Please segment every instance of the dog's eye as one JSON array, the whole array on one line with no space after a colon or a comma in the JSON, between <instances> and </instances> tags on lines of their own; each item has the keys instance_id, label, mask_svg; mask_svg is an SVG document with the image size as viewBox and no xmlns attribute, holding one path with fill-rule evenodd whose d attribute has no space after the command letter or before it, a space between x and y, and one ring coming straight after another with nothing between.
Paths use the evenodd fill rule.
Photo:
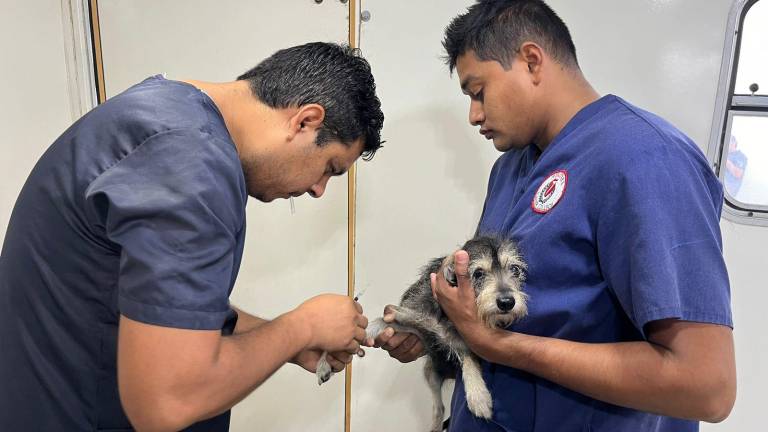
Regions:
<instances>
[{"instance_id":1,"label":"dog's eye","mask_svg":"<svg viewBox=\"0 0 768 432\"><path fill-rule=\"evenodd\" d=\"M483 277L484 277L484 273L482 269L476 269L473 273L473 278L475 279L479 279Z\"/></svg>"},{"instance_id":2,"label":"dog's eye","mask_svg":"<svg viewBox=\"0 0 768 432\"><path fill-rule=\"evenodd\" d=\"M509 268L511 273L515 277L519 277L523 274L523 270L521 266L516 264L512 264Z\"/></svg>"}]
</instances>

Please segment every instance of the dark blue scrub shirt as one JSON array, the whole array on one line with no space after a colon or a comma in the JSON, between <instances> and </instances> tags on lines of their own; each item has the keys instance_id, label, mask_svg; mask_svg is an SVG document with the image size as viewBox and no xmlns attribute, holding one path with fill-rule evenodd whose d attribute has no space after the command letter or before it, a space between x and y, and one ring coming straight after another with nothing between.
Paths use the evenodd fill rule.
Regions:
<instances>
[{"instance_id":1,"label":"dark blue scrub shirt","mask_svg":"<svg viewBox=\"0 0 768 432\"><path fill-rule=\"evenodd\" d=\"M691 140L663 119L637 108L615 96L606 96L581 110L541 154L534 145L518 151L509 151L499 158L491 173L484 210L477 232L498 233L518 241L530 269L525 289L530 294L529 317L510 327L511 331L588 343L603 343L644 340L644 326L651 321L671 318L732 326L729 282L723 258L719 220L723 199L722 189L701 151ZM513 368L483 362L483 373L494 401L494 413L491 423L477 419L468 411L460 375L453 396L451 432L512 431L521 432L596 431L698 431L698 423L650 414L601 402Z\"/></svg>"},{"instance_id":2,"label":"dark blue scrub shirt","mask_svg":"<svg viewBox=\"0 0 768 432\"><path fill-rule=\"evenodd\" d=\"M147 79L88 113L58 138L37 163L18 197L6 234L0 265L0 431L61 431L132 430L120 404L116 380L116 351L119 314L150 325L231 332L236 316L228 301L241 260L245 228L246 189L238 155L221 115L211 100L194 86L157 77ZM189 429L221 432L228 429L229 412Z\"/></svg>"}]
</instances>

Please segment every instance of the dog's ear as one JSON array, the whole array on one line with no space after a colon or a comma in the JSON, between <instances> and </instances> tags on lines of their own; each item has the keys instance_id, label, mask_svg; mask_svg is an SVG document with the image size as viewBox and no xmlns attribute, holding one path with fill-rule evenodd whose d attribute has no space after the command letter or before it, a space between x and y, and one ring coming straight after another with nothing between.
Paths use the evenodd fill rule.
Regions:
<instances>
[{"instance_id":1,"label":"dog's ear","mask_svg":"<svg viewBox=\"0 0 768 432\"><path fill-rule=\"evenodd\" d=\"M447 282L452 286L457 286L457 278L455 273L454 264L454 260L453 255L449 255L443 260L442 268L443 274Z\"/></svg>"}]
</instances>

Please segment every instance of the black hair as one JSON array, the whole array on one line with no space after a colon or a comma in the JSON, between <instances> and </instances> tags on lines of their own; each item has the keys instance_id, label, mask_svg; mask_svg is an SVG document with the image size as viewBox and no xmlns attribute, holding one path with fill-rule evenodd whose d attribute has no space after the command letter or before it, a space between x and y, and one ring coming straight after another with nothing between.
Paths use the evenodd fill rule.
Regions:
<instances>
[{"instance_id":1,"label":"black hair","mask_svg":"<svg viewBox=\"0 0 768 432\"><path fill-rule=\"evenodd\" d=\"M254 96L267 105L275 109L301 106L309 104L320 104L325 110L325 117L316 141L319 146L335 139L347 145L362 137L364 149L362 155L365 160L370 160L382 144L380 134L384 119L380 101L375 92L375 84L369 63L359 55L359 51L346 46L333 43L314 42L280 50L236 79L248 81Z\"/></svg>"},{"instance_id":2,"label":"black hair","mask_svg":"<svg viewBox=\"0 0 768 432\"><path fill-rule=\"evenodd\" d=\"M484 61L495 60L507 70L511 65L511 60L524 42L529 41L539 44L545 51L559 63L570 68L578 68L576 49L567 26L557 14L542 0L478 0L477 3L468 8L467 12L454 18L445 31L443 46L446 52L445 59L451 73L455 70L458 57L469 51L473 51L479 59Z\"/></svg>"}]
</instances>

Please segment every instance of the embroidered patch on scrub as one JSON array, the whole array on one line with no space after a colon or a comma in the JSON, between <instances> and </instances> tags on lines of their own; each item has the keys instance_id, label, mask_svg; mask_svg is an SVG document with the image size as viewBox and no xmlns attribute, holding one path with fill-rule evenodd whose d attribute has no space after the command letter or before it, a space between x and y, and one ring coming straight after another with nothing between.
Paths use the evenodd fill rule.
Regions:
<instances>
[{"instance_id":1,"label":"embroidered patch on scrub","mask_svg":"<svg viewBox=\"0 0 768 432\"><path fill-rule=\"evenodd\" d=\"M558 170L548 176L536 191L532 203L532 209L537 213L544 214L550 211L562 198L566 189L568 176L566 170Z\"/></svg>"}]
</instances>

